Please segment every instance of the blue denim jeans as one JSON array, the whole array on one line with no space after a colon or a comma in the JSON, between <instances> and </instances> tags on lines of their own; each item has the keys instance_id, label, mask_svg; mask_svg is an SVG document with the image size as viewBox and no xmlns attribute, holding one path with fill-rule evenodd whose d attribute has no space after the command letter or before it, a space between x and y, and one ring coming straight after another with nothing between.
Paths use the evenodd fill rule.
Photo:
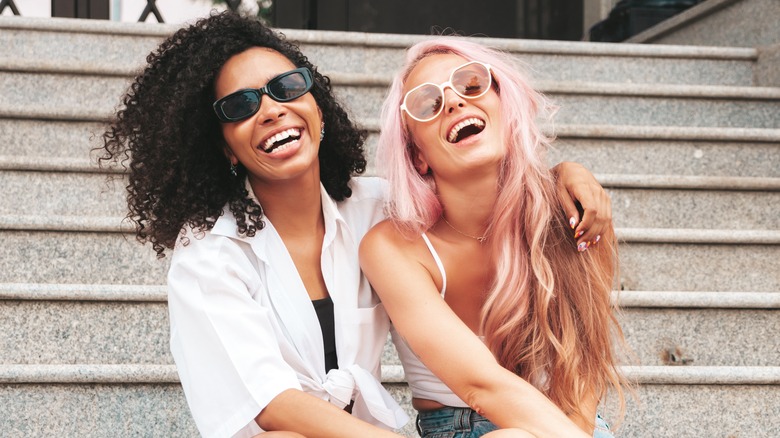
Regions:
<instances>
[{"instance_id":1,"label":"blue denim jeans","mask_svg":"<svg viewBox=\"0 0 780 438\"><path fill-rule=\"evenodd\" d=\"M461 408L447 407L431 411L419 412L417 419L417 430L422 438L476 438L499 428L486 418L469 408ZM614 438L607 423L597 414L596 427L593 434L593 438Z\"/></svg>"}]
</instances>

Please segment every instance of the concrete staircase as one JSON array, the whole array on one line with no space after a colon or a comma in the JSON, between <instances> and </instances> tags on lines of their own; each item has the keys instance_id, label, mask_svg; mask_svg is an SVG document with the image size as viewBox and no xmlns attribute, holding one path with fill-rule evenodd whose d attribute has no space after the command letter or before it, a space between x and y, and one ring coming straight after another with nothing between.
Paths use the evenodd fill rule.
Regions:
<instances>
[{"instance_id":1,"label":"concrete staircase","mask_svg":"<svg viewBox=\"0 0 780 438\"><path fill-rule=\"evenodd\" d=\"M490 44L512 52L534 69L537 85L562 106L554 131L560 139L550 158L580 161L592 169L611 193L621 245L621 322L637 359L624 369L638 384L638 402L631 402L619 437L780 437L780 217L775 211L780 204L780 89L752 85L757 54L755 49L491 40ZM43 436L197 436L169 354L165 282L167 260L157 261L152 250L136 243L124 217L122 174L99 171L89 155L128 82L151 49L175 28L164 25L0 17L0 234L0 435L4 437ZM414 36L286 31L331 79L359 122L371 131L369 145L373 148L378 134L376 116L390 73L399 66L404 47L419 39ZM385 383L408 408L409 395L394 350L387 346L383 370ZM410 425L402 432L415 436Z\"/></svg>"}]
</instances>

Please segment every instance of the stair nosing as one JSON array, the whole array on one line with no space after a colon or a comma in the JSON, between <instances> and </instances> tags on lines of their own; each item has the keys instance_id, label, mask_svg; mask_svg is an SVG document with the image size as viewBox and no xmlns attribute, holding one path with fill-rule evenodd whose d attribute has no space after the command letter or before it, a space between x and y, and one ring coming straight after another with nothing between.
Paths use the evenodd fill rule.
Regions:
<instances>
[{"instance_id":1,"label":"stair nosing","mask_svg":"<svg viewBox=\"0 0 780 438\"><path fill-rule=\"evenodd\" d=\"M596 179L606 188L624 188L655 190L699 190L722 191L780 191L780 177L744 177L722 176L701 176L642 174L595 174Z\"/></svg>"},{"instance_id":2,"label":"stair nosing","mask_svg":"<svg viewBox=\"0 0 780 438\"><path fill-rule=\"evenodd\" d=\"M170 383L180 383L175 365L143 364L40 364L33 365L12 364L0 364L0 383L13 384L65 383L78 384ZM780 367L741 366L620 366L621 371L632 381L644 385L780 385ZM400 365L381 365L382 383L405 383L404 371Z\"/></svg>"},{"instance_id":3,"label":"stair nosing","mask_svg":"<svg viewBox=\"0 0 780 438\"><path fill-rule=\"evenodd\" d=\"M626 174L599 174L593 175L605 188L626 189L661 190L697 190L720 191L780 191L780 177L747 177L696 175ZM100 167L90 160L44 157L18 157L0 156L0 170L22 172L105 174L107 178L111 175L122 175L128 171L120 166L112 165Z\"/></svg>"},{"instance_id":4,"label":"stair nosing","mask_svg":"<svg viewBox=\"0 0 780 438\"><path fill-rule=\"evenodd\" d=\"M619 241L628 243L711 244L756 245L780 245L780 230L687 229L671 228L632 228L625 227L615 229ZM45 231L80 232L96 232L123 233L134 234L134 229L127 219L122 217L90 216L73 216L51 215L45 217L29 215L6 215L0 215L0 231Z\"/></svg>"},{"instance_id":5,"label":"stair nosing","mask_svg":"<svg viewBox=\"0 0 780 438\"><path fill-rule=\"evenodd\" d=\"M167 302L167 287L163 285L72 284L45 283L0 283L0 300L31 301L84 301L107 302ZM689 291L642 291L625 290L612 292L612 299L622 308L691 308L714 309L780 309L780 291L772 292Z\"/></svg>"}]
</instances>

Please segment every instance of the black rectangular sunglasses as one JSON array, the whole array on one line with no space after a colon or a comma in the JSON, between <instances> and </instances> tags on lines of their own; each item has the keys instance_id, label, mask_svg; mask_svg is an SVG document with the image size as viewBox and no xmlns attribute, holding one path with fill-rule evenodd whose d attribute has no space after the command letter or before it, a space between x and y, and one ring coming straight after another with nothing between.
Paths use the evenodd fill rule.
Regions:
<instances>
[{"instance_id":1,"label":"black rectangular sunglasses","mask_svg":"<svg viewBox=\"0 0 780 438\"><path fill-rule=\"evenodd\" d=\"M264 87L257 89L248 88L236 91L214 102L213 107L218 119L222 122L236 122L247 118L253 115L259 110L262 96L266 94L278 102L288 102L302 96L310 90L313 84L312 72L307 67L302 67L281 74L271 79Z\"/></svg>"}]
</instances>

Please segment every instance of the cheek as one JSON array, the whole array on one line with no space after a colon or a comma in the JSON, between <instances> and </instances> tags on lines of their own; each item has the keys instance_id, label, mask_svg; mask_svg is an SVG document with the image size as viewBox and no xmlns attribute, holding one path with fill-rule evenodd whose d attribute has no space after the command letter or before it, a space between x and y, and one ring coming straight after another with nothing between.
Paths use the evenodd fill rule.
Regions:
<instances>
[{"instance_id":1,"label":"cheek","mask_svg":"<svg viewBox=\"0 0 780 438\"><path fill-rule=\"evenodd\" d=\"M234 123L223 126L222 133L223 138L228 147L235 153L247 144L251 144L253 131L251 125L244 122L239 123Z\"/></svg>"}]
</instances>

